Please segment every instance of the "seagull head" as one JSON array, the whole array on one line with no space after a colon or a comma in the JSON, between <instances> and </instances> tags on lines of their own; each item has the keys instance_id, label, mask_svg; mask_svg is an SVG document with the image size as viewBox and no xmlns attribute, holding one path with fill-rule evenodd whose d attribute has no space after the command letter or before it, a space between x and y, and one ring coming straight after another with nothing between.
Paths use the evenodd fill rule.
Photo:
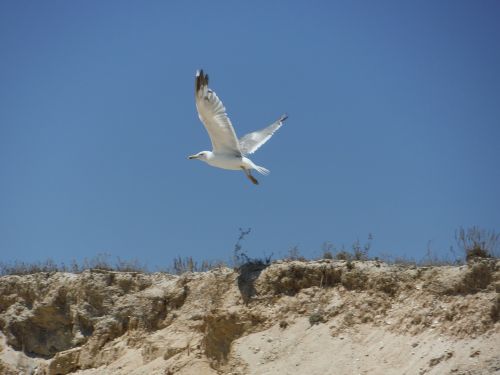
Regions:
<instances>
[{"instance_id":1,"label":"seagull head","mask_svg":"<svg viewBox=\"0 0 500 375\"><path fill-rule=\"evenodd\" d=\"M188 156L188 159L197 159L199 160L206 161L211 153L212 152L206 151L202 151L198 153L193 155Z\"/></svg>"}]
</instances>

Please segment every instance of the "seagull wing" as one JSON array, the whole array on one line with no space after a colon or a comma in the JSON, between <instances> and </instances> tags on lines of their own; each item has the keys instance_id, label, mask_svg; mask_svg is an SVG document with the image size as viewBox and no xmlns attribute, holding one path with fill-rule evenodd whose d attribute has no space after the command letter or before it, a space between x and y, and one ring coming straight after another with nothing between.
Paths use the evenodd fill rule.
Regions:
<instances>
[{"instance_id":1,"label":"seagull wing","mask_svg":"<svg viewBox=\"0 0 500 375\"><path fill-rule=\"evenodd\" d=\"M288 117L285 113L277 121L265 128L245 135L239 141L240 149L243 154L251 154L258 150L261 146L267 142L272 136L283 124L283 123Z\"/></svg>"},{"instance_id":2,"label":"seagull wing","mask_svg":"<svg viewBox=\"0 0 500 375\"><path fill-rule=\"evenodd\" d=\"M198 114L208 133L211 141L214 152L235 154L237 156L241 156L239 145L234 129L229 118L226 113L226 110L222 102L217 96L215 92L208 88L208 75L204 73L202 69L196 73L195 88L195 97Z\"/></svg>"}]
</instances>

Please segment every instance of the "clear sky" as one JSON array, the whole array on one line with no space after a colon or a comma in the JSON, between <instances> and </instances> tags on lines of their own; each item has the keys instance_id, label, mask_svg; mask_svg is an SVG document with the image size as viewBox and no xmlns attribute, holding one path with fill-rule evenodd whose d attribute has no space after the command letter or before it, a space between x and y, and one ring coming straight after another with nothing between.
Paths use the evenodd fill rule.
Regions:
<instances>
[{"instance_id":1,"label":"clear sky","mask_svg":"<svg viewBox=\"0 0 500 375\"><path fill-rule=\"evenodd\" d=\"M198 259L229 259L240 228L253 228L243 245L250 256L282 256L295 245L307 256L319 256L324 241L346 246L373 233L372 256L382 252L421 259L430 240L432 250L446 255L459 225L500 230L500 1L388 1L1 1L0 11L0 261L79 260L101 253L142 261L152 267L169 265L173 257L190 255ZM209 73L212 87L224 102L239 136L263 127L287 112L290 119L251 159L273 172L254 187L241 172L223 171L185 157L212 146L194 108L194 73L200 67Z\"/></svg>"}]
</instances>

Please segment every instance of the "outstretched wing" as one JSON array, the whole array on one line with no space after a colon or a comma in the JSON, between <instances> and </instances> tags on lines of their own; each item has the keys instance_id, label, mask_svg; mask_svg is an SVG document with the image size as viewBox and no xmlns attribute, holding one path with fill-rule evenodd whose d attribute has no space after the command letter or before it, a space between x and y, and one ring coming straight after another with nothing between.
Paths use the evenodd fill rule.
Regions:
<instances>
[{"instance_id":1,"label":"outstretched wing","mask_svg":"<svg viewBox=\"0 0 500 375\"><path fill-rule=\"evenodd\" d=\"M251 154L258 150L261 146L269 140L272 136L283 124L283 123L288 117L285 113L277 121L265 128L245 135L239 141L240 149L243 154Z\"/></svg>"},{"instance_id":2,"label":"outstretched wing","mask_svg":"<svg viewBox=\"0 0 500 375\"><path fill-rule=\"evenodd\" d=\"M204 73L202 69L196 73L195 86L195 97L196 105L199 116L207 131L211 140L214 153L215 152L234 154L241 157L239 145L234 129L229 118L226 113L226 110L222 102L217 96L215 92L208 88L208 75Z\"/></svg>"}]
</instances>

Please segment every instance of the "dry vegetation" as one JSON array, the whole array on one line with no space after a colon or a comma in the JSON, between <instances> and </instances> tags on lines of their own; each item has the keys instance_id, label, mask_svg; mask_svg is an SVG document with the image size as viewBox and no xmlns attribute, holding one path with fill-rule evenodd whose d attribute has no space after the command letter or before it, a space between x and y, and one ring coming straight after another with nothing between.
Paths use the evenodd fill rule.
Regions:
<instances>
[{"instance_id":1,"label":"dry vegetation","mask_svg":"<svg viewBox=\"0 0 500 375\"><path fill-rule=\"evenodd\" d=\"M424 257L419 261L401 257L393 257L389 255L381 257L370 257L369 252L372 245L373 235L369 234L367 240L363 245L358 239L348 249L343 245L338 249L332 242L325 242L322 246L322 253L318 259L346 260L349 268L351 261L374 260L394 264L429 266L446 265L460 265L475 259L488 258L498 258L500 254L500 233L484 230L475 226L467 229L459 228L455 235L456 243L464 255L463 258L457 255L452 247L450 247L451 258L440 256L432 251L429 244ZM130 260L124 260L119 257L113 262L109 254L98 254L90 259L85 258L82 262L72 261L69 265L58 263L51 259L37 262L20 262L6 263L0 262L0 275L26 275L41 272L65 272L80 273L86 270L98 269L102 270L150 273L147 266L136 259ZM244 265L260 264L265 265L271 264L272 255L262 259L250 258L244 250L242 244L244 240L251 232L250 228L245 230L240 228L238 237L234 247L231 261L213 260L196 261L192 256L184 257L179 256L173 259L171 266L157 268L157 271L179 275L188 272L204 272L223 267L232 267L236 269ZM311 260L302 255L298 246L292 246L282 260L287 261L302 261Z\"/></svg>"}]
</instances>

